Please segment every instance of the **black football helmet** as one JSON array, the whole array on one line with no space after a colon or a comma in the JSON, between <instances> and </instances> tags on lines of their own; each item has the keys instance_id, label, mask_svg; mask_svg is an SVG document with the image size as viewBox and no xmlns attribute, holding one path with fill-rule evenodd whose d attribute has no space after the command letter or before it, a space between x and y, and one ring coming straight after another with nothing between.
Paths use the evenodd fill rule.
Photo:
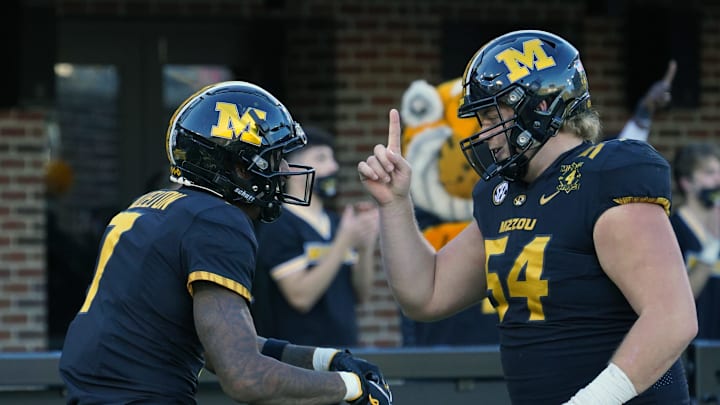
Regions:
<instances>
[{"instance_id":1,"label":"black football helmet","mask_svg":"<svg viewBox=\"0 0 720 405\"><path fill-rule=\"evenodd\" d=\"M229 81L207 86L190 97L178 108L172 117L167 132L166 148L171 167L171 180L181 184L207 189L231 203L252 204L261 207L260 220L270 223L279 217L282 203L309 206L314 177L314 169L307 166L287 164L283 158L286 154L306 145L307 139L300 125L294 121L286 108L270 93L254 84L238 81ZM286 176L305 176L306 188L304 196L286 195L284 184Z\"/></svg>"},{"instance_id":2,"label":"black football helmet","mask_svg":"<svg viewBox=\"0 0 720 405\"><path fill-rule=\"evenodd\" d=\"M525 154L531 149L540 147L561 128L566 119L590 108L590 97L586 75L577 50L567 41L551 33L534 30L524 30L509 33L492 40L481 48L468 63L463 78L464 96L457 115L462 118L476 117L480 120L481 115L489 109L495 109L500 115L499 106L504 105L514 109L514 115L489 128L481 128L480 132L461 141L461 146L466 158L485 181L499 174L511 181L521 179L527 171L528 158ZM510 147L510 156L498 162L487 144L487 140L499 134L504 134ZM547 108L538 108L544 100Z\"/></svg>"}]
</instances>

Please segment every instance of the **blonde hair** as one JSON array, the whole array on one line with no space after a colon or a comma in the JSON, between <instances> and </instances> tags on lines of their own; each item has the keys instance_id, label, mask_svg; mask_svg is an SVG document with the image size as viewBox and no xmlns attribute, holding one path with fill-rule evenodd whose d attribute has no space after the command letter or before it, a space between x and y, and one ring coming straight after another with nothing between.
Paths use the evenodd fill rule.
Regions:
<instances>
[{"instance_id":1,"label":"blonde hair","mask_svg":"<svg viewBox=\"0 0 720 405\"><path fill-rule=\"evenodd\" d=\"M561 127L561 131L572 133L586 141L597 142L600 138L602 128L598 112L592 109L588 109L572 116L566 119Z\"/></svg>"}]
</instances>

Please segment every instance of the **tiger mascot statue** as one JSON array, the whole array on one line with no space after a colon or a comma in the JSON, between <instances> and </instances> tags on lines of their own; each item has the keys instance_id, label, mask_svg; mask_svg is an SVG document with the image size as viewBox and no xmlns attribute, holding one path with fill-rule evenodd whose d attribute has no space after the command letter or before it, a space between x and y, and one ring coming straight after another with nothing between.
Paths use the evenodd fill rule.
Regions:
<instances>
[{"instance_id":1,"label":"tiger mascot statue","mask_svg":"<svg viewBox=\"0 0 720 405\"><path fill-rule=\"evenodd\" d=\"M457 113L462 91L461 79L455 79L443 83L435 87L423 80L415 80L404 93L401 106L401 114L403 126L403 147L404 155L413 168L414 174L410 190L416 208L421 210L423 215L434 217L428 223L420 224L426 238L437 250L460 232L472 218L472 190L479 177L467 161L459 147L460 140L479 132L479 126L476 120L458 118Z\"/></svg>"},{"instance_id":2,"label":"tiger mascot statue","mask_svg":"<svg viewBox=\"0 0 720 405\"><path fill-rule=\"evenodd\" d=\"M438 250L463 230L473 218L472 190L480 177L469 164L460 148L461 140L480 131L477 120L457 118L457 110L462 97L462 86L460 77L434 86L423 80L413 81L403 95L401 104L402 136L403 155L413 168L413 176L410 189L419 226L428 242ZM403 343L407 346L492 344L498 341L496 326L498 318L489 301L485 298L481 305L472 307L444 320L428 323L416 322L402 317Z\"/></svg>"}]
</instances>

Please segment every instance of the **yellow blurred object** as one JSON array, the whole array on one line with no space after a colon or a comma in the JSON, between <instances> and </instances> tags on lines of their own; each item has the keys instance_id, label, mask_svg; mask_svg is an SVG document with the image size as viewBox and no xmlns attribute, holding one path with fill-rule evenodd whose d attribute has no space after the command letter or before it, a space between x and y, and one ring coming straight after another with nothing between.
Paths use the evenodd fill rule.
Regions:
<instances>
[{"instance_id":1,"label":"yellow blurred object","mask_svg":"<svg viewBox=\"0 0 720 405\"><path fill-rule=\"evenodd\" d=\"M463 198L471 198L474 186L480 177L469 164L460 147L460 141L480 131L477 119L462 119L457 117L457 112L462 95L461 79L456 79L439 85L438 89L445 106L445 120L451 129L452 137L442 145L438 162L439 178L446 190L452 195Z\"/></svg>"},{"instance_id":2,"label":"yellow blurred object","mask_svg":"<svg viewBox=\"0 0 720 405\"><path fill-rule=\"evenodd\" d=\"M71 188L74 178L74 173L72 168L66 161L55 159L48 162L45 169L45 182L47 193L51 196L60 196L66 193Z\"/></svg>"},{"instance_id":3,"label":"yellow blurred object","mask_svg":"<svg viewBox=\"0 0 720 405\"><path fill-rule=\"evenodd\" d=\"M438 150L431 151L437 154L436 160L438 177L439 181L447 193L452 196L470 200L474 185L479 180L479 176L468 163L459 146L461 140L479 132L479 126L477 121L473 119L461 119L457 117L457 110L462 97L462 87L460 77L446 82L434 87L423 80L414 81L403 97L402 115L404 124L403 133L403 150L405 151L413 140L420 135L432 131L442 131L447 137Z\"/></svg>"},{"instance_id":4,"label":"yellow blurred object","mask_svg":"<svg viewBox=\"0 0 720 405\"><path fill-rule=\"evenodd\" d=\"M401 109L401 116L403 123L403 137L402 141L403 153L412 166L415 172L423 174L414 178L411 187L411 194L416 205L434 215L443 221L469 221L472 217L472 191L479 177L467 161L459 145L461 140L479 132L479 123L473 119L461 119L457 117L457 110L462 97L461 79L457 78L434 86L423 80L415 80L403 94Z\"/></svg>"},{"instance_id":5,"label":"yellow blurred object","mask_svg":"<svg viewBox=\"0 0 720 405\"><path fill-rule=\"evenodd\" d=\"M444 245L460 233L468 224L467 222L449 222L445 223L441 223L437 225L426 228L423 232L425 238L436 250L440 250Z\"/></svg>"},{"instance_id":6,"label":"yellow blurred object","mask_svg":"<svg viewBox=\"0 0 720 405\"><path fill-rule=\"evenodd\" d=\"M437 86L437 90L445 107L444 112L444 117L448 124L453 130L454 139L460 140L479 132L479 128L477 120L473 119L463 119L458 117L457 113L462 97L462 86L461 79L457 78L443 83Z\"/></svg>"}]
</instances>

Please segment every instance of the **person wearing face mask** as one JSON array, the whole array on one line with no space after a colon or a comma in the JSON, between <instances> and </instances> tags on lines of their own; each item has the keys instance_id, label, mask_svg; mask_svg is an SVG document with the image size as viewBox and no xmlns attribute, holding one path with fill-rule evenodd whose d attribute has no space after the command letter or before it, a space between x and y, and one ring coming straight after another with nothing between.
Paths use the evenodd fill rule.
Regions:
<instances>
[{"instance_id":1,"label":"person wearing face mask","mask_svg":"<svg viewBox=\"0 0 720 405\"><path fill-rule=\"evenodd\" d=\"M285 214L275 223L258 225L259 250L256 277L265 281L256 280L265 289L254 293L256 300L253 305L256 316L256 327L266 335L300 344L313 342L317 346L356 346L358 342L358 329L355 305L369 297L375 266L374 257L379 226L377 208L368 201L346 206L341 216L329 209L328 205L337 193L337 178L339 166L334 156L332 135L320 128L304 126L308 141L304 150L289 154L287 162L315 167L316 175L310 205L299 209L286 208ZM295 181L291 175L285 186L289 191L304 188L304 183Z\"/></svg>"},{"instance_id":2,"label":"person wearing face mask","mask_svg":"<svg viewBox=\"0 0 720 405\"><path fill-rule=\"evenodd\" d=\"M711 143L693 143L680 148L676 153L673 164L674 176L677 190L684 198L684 203L671 215L671 222L676 233L681 250L684 256L692 289L696 300L699 330L697 337L703 339L720 339L720 315L717 310L720 306L720 268L719 264L720 248L720 151Z\"/></svg>"}]
</instances>

